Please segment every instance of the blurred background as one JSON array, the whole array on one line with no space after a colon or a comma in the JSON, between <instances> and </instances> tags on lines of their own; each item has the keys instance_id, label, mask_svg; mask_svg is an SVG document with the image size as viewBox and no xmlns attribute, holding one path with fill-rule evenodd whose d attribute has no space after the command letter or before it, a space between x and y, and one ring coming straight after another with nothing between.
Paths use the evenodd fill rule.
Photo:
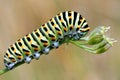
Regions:
<instances>
[{"instance_id":1,"label":"blurred background","mask_svg":"<svg viewBox=\"0 0 120 80\"><path fill-rule=\"evenodd\" d=\"M87 20L88 23L92 31L95 27L103 25L107 26L111 26L111 29L107 33L106 35L114 38L118 40L118 42L113 44L115 45L114 46L103 54L98 55L92 54L77 47L71 44L67 45L65 44L59 47L60 48L55 50L55 49L51 51L49 55L43 55L38 61L34 60L28 65L29 64L24 64L0 76L0 80L120 80L120 46L119 42L120 38L120 7L120 0L0 0L0 69L4 69L3 58L4 53L9 46L11 44L12 44L18 39L22 37L26 34L33 31L35 29L39 28L42 24L46 22L60 12L67 11L67 10L76 11L83 15Z\"/></svg>"}]
</instances>

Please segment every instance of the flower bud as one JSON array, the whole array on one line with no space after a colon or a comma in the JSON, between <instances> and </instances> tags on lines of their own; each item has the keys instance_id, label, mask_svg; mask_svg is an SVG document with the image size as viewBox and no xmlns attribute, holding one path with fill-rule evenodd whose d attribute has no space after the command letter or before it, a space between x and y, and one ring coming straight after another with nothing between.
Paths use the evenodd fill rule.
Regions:
<instances>
[{"instance_id":1,"label":"flower bud","mask_svg":"<svg viewBox=\"0 0 120 80\"><path fill-rule=\"evenodd\" d=\"M106 29L106 27L102 26L103 27L98 27L92 31L88 37L88 44L92 45L100 43L103 39L104 34Z\"/></svg>"}]
</instances>

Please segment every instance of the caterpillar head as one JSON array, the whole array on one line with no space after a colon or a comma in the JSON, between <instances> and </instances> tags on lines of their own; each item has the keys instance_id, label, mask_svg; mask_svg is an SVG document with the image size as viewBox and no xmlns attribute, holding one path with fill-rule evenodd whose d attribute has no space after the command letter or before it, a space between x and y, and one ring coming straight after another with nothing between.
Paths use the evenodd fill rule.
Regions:
<instances>
[{"instance_id":1,"label":"caterpillar head","mask_svg":"<svg viewBox=\"0 0 120 80\"><path fill-rule=\"evenodd\" d=\"M90 29L91 28L87 25L89 24L85 24L85 26L82 26L78 32L78 34L82 37L83 37L87 34Z\"/></svg>"},{"instance_id":2,"label":"caterpillar head","mask_svg":"<svg viewBox=\"0 0 120 80\"><path fill-rule=\"evenodd\" d=\"M78 40L86 35L87 33L90 29L90 28L87 23L84 23L83 26L76 28L76 29L72 34L73 40Z\"/></svg>"}]
</instances>

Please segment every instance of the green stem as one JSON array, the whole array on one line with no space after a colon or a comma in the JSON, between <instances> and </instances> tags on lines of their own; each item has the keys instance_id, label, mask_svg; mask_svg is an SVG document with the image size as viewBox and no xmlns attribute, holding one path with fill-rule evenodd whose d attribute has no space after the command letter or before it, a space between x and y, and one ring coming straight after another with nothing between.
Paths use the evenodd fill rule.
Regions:
<instances>
[{"instance_id":1,"label":"green stem","mask_svg":"<svg viewBox=\"0 0 120 80\"><path fill-rule=\"evenodd\" d=\"M9 71L9 70L5 68L1 70L0 71L0 75L1 75Z\"/></svg>"}]
</instances>

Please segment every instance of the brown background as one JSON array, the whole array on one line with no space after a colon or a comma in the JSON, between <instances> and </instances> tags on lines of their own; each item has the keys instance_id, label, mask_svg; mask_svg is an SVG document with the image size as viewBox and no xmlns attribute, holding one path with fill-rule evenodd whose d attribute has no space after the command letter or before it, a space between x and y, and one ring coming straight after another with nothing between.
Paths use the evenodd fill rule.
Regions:
<instances>
[{"instance_id":1,"label":"brown background","mask_svg":"<svg viewBox=\"0 0 120 80\"><path fill-rule=\"evenodd\" d=\"M0 80L120 80L120 45L119 41L120 37L120 6L120 0L0 0L0 53L0 69L4 68L3 60L3 56L6 49L19 38L39 27L40 27L40 25L46 22L58 13L63 11L70 10L76 11L80 13L86 18L88 23L91 28L91 30L100 25L111 26L111 29L107 32L106 36L107 35L114 38L118 40L118 42L114 44L114 46L109 50L103 54L99 55L90 54L90 53L83 50L73 45L67 45L65 44L61 46L56 50L52 50L49 55L43 55L38 61L34 60L29 65L25 64L24 64L9 72L4 74L5 75L0 76Z\"/></svg>"}]
</instances>

